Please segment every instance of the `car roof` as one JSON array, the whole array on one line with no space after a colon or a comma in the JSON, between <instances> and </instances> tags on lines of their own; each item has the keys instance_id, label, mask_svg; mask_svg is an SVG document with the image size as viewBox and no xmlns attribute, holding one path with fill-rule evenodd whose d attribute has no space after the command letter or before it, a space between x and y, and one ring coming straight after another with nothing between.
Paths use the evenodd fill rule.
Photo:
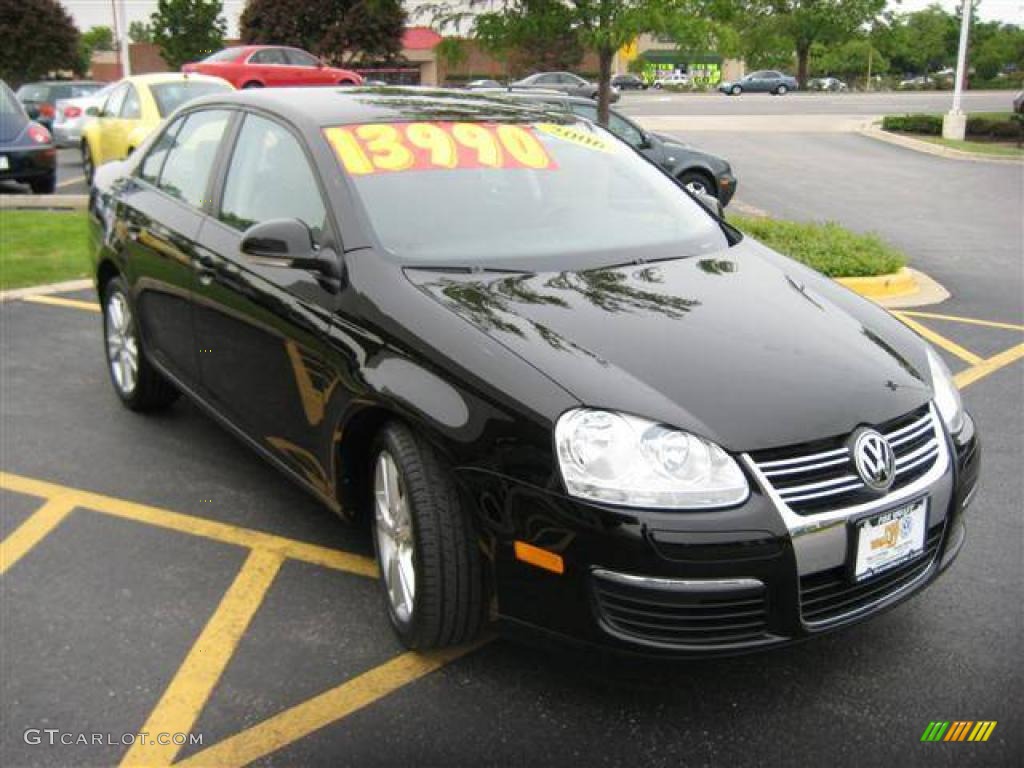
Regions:
<instances>
[{"instance_id":1,"label":"car roof","mask_svg":"<svg viewBox=\"0 0 1024 768\"><path fill-rule=\"evenodd\" d=\"M473 91L412 87L308 87L252 89L208 96L192 101L189 106L234 105L265 109L287 118L309 122L322 126L383 122L440 121L485 122L534 122L543 112L545 121L550 121L552 113ZM564 122L575 122L575 116L565 115Z\"/></svg>"}]
</instances>

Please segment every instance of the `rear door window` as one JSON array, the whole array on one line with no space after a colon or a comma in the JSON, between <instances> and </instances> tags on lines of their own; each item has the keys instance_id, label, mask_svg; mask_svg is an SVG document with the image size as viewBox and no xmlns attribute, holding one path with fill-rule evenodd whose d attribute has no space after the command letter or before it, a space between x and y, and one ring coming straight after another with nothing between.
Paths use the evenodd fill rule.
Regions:
<instances>
[{"instance_id":1,"label":"rear door window","mask_svg":"<svg viewBox=\"0 0 1024 768\"><path fill-rule=\"evenodd\" d=\"M138 90L133 86L128 84L128 90L124 101L121 108L120 115L123 119L141 119L141 107Z\"/></svg>"},{"instance_id":2,"label":"rear door window","mask_svg":"<svg viewBox=\"0 0 1024 768\"><path fill-rule=\"evenodd\" d=\"M189 114L171 142L157 185L163 191L197 208L202 208L206 202L206 193L211 172L215 162L220 144L229 122L232 113L226 110L203 110Z\"/></svg>"},{"instance_id":3,"label":"rear door window","mask_svg":"<svg viewBox=\"0 0 1024 768\"><path fill-rule=\"evenodd\" d=\"M294 49L285 49L285 53L289 63L293 66L312 68L318 67L319 63L318 59L310 54L300 50Z\"/></svg>"}]
</instances>

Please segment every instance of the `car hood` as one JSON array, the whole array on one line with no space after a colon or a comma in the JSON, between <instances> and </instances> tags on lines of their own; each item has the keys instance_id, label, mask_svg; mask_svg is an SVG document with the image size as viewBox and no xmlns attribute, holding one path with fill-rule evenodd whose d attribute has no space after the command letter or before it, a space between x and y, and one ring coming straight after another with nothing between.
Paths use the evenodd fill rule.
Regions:
<instances>
[{"instance_id":1,"label":"car hood","mask_svg":"<svg viewBox=\"0 0 1024 768\"><path fill-rule=\"evenodd\" d=\"M629 412L696 432L734 451L767 449L847 433L864 423L880 423L915 409L932 397L925 348L918 338L890 315L823 277L748 238L716 255L575 272L504 274L455 274L407 268L406 275L421 290L555 381L585 405Z\"/></svg>"}]
</instances>

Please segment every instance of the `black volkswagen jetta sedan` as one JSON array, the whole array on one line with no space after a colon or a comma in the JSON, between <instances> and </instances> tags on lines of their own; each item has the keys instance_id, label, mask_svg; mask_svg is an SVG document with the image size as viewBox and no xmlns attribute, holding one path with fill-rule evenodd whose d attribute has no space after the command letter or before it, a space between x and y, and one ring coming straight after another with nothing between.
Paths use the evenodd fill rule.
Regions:
<instances>
[{"instance_id":1,"label":"black volkswagen jetta sedan","mask_svg":"<svg viewBox=\"0 0 1024 768\"><path fill-rule=\"evenodd\" d=\"M181 108L131 159L99 168L90 203L97 287L103 308L105 350L115 391L128 408L144 412L187 394L266 459L344 517L369 521L381 572L384 603L399 637L413 649L471 639L487 620L626 652L677 656L744 651L792 642L871 616L921 590L949 566L965 541L964 515L979 472L978 439L945 365L926 343L882 309L732 229L613 135L582 120L470 94L402 89L270 89L205 98Z\"/></svg>"}]
</instances>

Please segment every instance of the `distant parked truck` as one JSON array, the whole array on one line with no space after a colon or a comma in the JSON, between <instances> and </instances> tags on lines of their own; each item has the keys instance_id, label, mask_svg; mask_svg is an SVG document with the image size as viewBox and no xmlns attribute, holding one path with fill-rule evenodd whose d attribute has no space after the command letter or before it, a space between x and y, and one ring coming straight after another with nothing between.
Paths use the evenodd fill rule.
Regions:
<instances>
[{"instance_id":1,"label":"distant parked truck","mask_svg":"<svg viewBox=\"0 0 1024 768\"><path fill-rule=\"evenodd\" d=\"M219 77L231 83L237 88L340 85L345 86L363 85L363 78L355 71L327 66L322 60L305 51L292 47L251 45L228 48L213 54L198 62L185 64L182 68L183 73L198 73Z\"/></svg>"}]
</instances>

